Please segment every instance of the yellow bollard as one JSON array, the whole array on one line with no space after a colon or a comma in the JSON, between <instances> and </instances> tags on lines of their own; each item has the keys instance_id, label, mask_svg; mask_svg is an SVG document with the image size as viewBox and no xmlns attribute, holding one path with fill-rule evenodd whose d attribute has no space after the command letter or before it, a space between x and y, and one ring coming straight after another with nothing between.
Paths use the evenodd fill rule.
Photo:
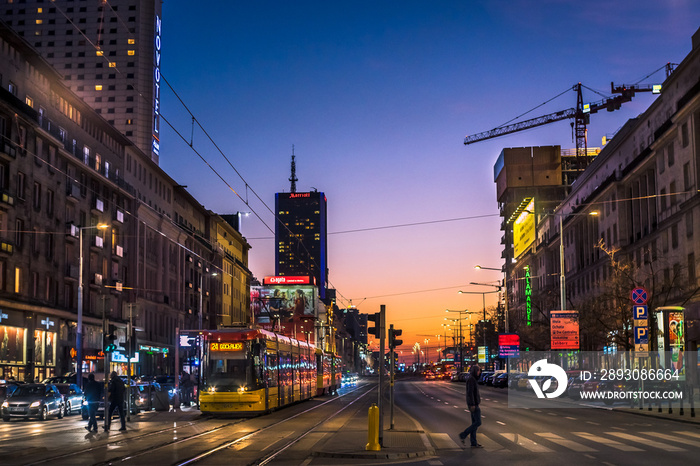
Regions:
<instances>
[{"instance_id":1,"label":"yellow bollard","mask_svg":"<svg viewBox=\"0 0 700 466\"><path fill-rule=\"evenodd\" d=\"M366 446L366 451L380 451L381 447L379 443L379 409L374 402L368 411L368 442Z\"/></svg>"}]
</instances>

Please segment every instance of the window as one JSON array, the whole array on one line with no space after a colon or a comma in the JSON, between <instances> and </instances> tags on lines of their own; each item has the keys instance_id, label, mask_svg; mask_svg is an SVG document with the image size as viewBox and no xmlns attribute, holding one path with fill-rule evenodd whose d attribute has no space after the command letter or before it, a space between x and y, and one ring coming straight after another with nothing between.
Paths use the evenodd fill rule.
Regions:
<instances>
[{"instance_id":1,"label":"window","mask_svg":"<svg viewBox=\"0 0 700 466\"><path fill-rule=\"evenodd\" d=\"M28 106L33 108L34 107L34 103L33 99L30 96L26 96L25 98L25 102Z\"/></svg>"},{"instance_id":2,"label":"window","mask_svg":"<svg viewBox=\"0 0 700 466\"><path fill-rule=\"evenodd\" d=\"M688 277L689 285L694 288L696 285L697 278L696 277L696 271L695 264L694 253L690 253L688 256L688 264L687 262L688 270Z\"/></svg>"},{"instance_id":3,"label":"window","mask_svg":"<svg viewBox=\"0 0 700 466\"><path fill-rule=\"evenodd\" d=\"M20 267L15 267L15 281L14 292L18 294L21 292L22 288L22 271Z\"/></svg>"},{"instance_id":4,"label":"window","mask_svg":"<svg viewBox=\"0 0 700 466\"><path fill-rule=\"evenodd\" d=\"M95 157L95 170L98 172L100 172L101 166L101 156L98 154L96 154Z\"/></svg>"},{"instance_id":5,"label":"window","mask_svg":"<svg viewBox=\"0 0 700 466\"><path fill-rule=\"evenodd\" d=\"M666 196L666 189L664 188L663 187L660 191L660 208L663 212L667 207Z\"/></svg>"},{"instance_id":6,"label":"window","mask_svg":"<svg viewBox=\"0 0 700 466\"><path fill-rule=\"evenodd\" d=\"M693 210L689 210L687 214L685 215L686 223L686 233L687 237L692 237L693 233Z\"/></svg>"},{"instance_id":7,"label":"window","mask_svg":"<svg viewBox=\"0 0 700 466\"><path fill-rule=\"evenodd\" d=\"M676 195L677 190L676 183L675 181L671 181L669 188L670 194L670 205L672 206L676 204L677 200L677 193Z\"/></svg>"},{"instance_id":8,"label":"window","mask_svg":"<svg viewBox=\"0 0 700 466\"><path fill-rule=\"evenodd\" d=\"M34 183L33 198L33 208L37 211L41 210L41 206L42 188L41 184L37 182Z\"/></svg>"},{"instance_id":9,"label":"window","mask_svg":"<svg viewBox=\"0 0 700 466\"><path fill-rule=\"evenodd\" d=\"M24 173L20 172L18 172L17 177L17 192L16 194L18 199L23 200L25 199L25 180L26 178Z\"/></svg>"},{"instance_id":10,"label":"window","mask_svg":"<svg viewBox=\"0 0 700 466\"><path fill-rule=\"evenodd\" d=\"M691 188L691 178L689 162L686 162L683 167L684 185L684 190L688 192Z\"/></svg>"},{"instance_id":11,"label":"window","mask_svg":"<svg viewBox=\"0 0 700 466\"><path fill-rule=\"evenodd\" d=\"M85 165L89 165L90 161L90 148L86 146L84 146L83 151L83 161Z\"/></svg>"},{"instance_id":12,"label":"window","mask_svg":"<svg viewBox=\"0 0 700 466\"><path fill-rule=\"evenodd\" d=\"M679 225L675 224L671 226L671 245L673 249L677 249L679 244L678 239L678 226Z\"/></svg>"},{"instance_id":13,"label":"window","mask_svg":"<svg viewBox=\"0 0 700 466\"><path fill-rule=\"evenodd\" d=\"M53 217L54 213L54 191L50 190L47 190L46 206L46 210L49 217Z\"/></svg>"},{"instance_id":14,"label":"window","mask_svg":"<svg viewBox=\"0 0 700 466\"><path fill-rule=\"evenodd\" d=\"M23 248L24 230L24 221L21 219L16 219L15 224L15 247L19 249Z\"/></svg>"},{"instance_id":15,"label":"window","mask_svg":"<svg viewBox=\"0 0 700 466\"><path fill-rule=\"evenodd\" d=\"M684 123L681 128L681 143L683 148L687 147L689 143L688 130L688 124Z\"/></svg>"},{"instance_id":16,"label":"window","mask_svg":"<svg viewBox=\"0 0 700 466\"><path fill-rule=\"evenodd\" d=\"M34 227L32 231L32 251L34 254L38 254L40 250L39 239L40 241L40 233L38 228Z\"/></svg>"},{"instance_id":17,"label":"window","mask_svg":"<svg viewBox=\"0 0 700 466\"><path fill-rule=\"evenodd\" d=\"M674 165L675 161L674 145L672 141L667 147L667 152L668 166L670 167Z\"/></svg>"}]
</instances>

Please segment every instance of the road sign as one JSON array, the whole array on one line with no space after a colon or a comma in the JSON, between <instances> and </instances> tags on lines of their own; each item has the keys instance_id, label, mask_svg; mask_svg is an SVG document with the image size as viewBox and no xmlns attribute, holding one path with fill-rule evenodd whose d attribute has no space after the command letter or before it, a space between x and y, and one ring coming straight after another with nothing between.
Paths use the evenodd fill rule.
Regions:
<instances>
[{"instance_id":1,"label":"road sign","mask_svg":"<svg viewBox=\"0 0 700 466\"><path fill-rule=\"evenodd\" d=\"M634 327L634 336L635 346L642 344L646 344L648 347L648 342L649 336L648 327L644 326L640 326L638 327Z\"/></svg>"},{"instance_id":2,"label":"road sign","mask_svg":"<svg viewBox=\"0 0 700 466\"><path fill-rule=\"evenodd\" d=\"M648 294L647 290L642 287L639 287L632 290L631 295L631 299L634 303L638 305L645 305L648 299Z\"/></svg>"},{"instance_id":3,"label":"road sign","mask_svg":"<svg viewBox=\"0 0 700 466\"><path fill-rule=\"evenodd\" d=\"M499 334L499 357L519 357L519 349L520 339L518 335L514 333Z\"/></svg>"},{"instance_id":4,"label":"road sign","mask_svg":"<svg viewBox=\"0 0 700 466\"><path fill-rule=\"evenodd\" d=\"M648 307L645 305L637 305L633 306L633 319L636 320L644 320L648 319Z\"/></svg>"},{"instance_id":5,"label":"road sign","mask_svg":"<svg viewBox=\"0 0 700 466\"><path fill-rule=\"evenodd\" d=\"M551 344L551 350L566 349L580 349L579 330L579 318L578 311L574 310L552 310L550 313L551 324L550 322Z\"/></svg>"}]
</instances>

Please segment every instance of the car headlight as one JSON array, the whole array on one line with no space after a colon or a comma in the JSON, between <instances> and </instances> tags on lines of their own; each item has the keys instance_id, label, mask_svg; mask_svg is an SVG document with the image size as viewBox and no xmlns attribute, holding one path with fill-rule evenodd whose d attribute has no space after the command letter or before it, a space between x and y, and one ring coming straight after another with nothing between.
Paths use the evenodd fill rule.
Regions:
<instances>
[{"instance_id":1,"label":"car headlight","mask_svg":"<svg viewBox=\"0 0 700 466\"><path fill-rule=\"evenodd\" d=\"M2 403L2 407L5 408L9 407L9 403L8 401L5 401Z\"/></svg>"},{"instance_id":2,"label":"car headlight","mask_svg":"<svg viewBox=\"0 0 700 466\"><path fill-rule=\"evenodd\" d=\"M41 401L36 401L32 403L31 403L30 407L35 408L33 407L37 407L41 405Z\"/></svg>"},{"instance_id":3,"label":"car headlight","mask_svg":"<svg viewBox=\"0 0 700 466\"><path fill-rule=\"evenodd\" d=\"M83 406L87 406L88 405L88 401L87 400L83 400L82 403Z\"/></svg>"}]
</instances>

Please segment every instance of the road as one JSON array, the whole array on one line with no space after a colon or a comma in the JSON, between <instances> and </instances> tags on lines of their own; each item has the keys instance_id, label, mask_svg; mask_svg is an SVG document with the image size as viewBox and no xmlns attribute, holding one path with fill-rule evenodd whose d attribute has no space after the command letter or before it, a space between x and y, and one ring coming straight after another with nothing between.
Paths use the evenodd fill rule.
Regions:
<instances>
[{"instance_id":1,"label":"road","mask_svg":"<svg viewBox=\"0 0 700 466\"><path fill-rule=\"evenodd\" d=\"M562 409L516 409L507 407L507 390L481 386L483 424L479 429L478 440L484 449L473 449L461 445L458 435L471 421L465 405L465 384L437 381L405 380L396 384L396 404L421 423L440 456L420 463L434 465L497 464L501 461L526 465L567 464L605 464L609 465L636 464L695 464L700 450L700 425L665 420L613 410L590 408Z\"/></svg>"},{"instance_id":2,"label":"road","mask_svg":"<svg viewBox=\"0 0 700 466\"><path fill-rule=\"evenodd\" d=\"M472 449L461 444L457 435L468 425L469 414L465 406L465 384L417 379L399 380L395 386L397 408L419 423L435 452L434 456L388 460L361 458L334 458L313 456L312 452L340 433L346 436L351 426L366 425L368 402L376 401L376 379L368 379L355 386L343 388L339 396L320 397L260 417L239 419L204 418L194 409L181 413L144 413L133 417L127 432L88 433L83 429L86 424L78 415L44 422L24 421L0 422L0 462L4 465L48 464L99 465L113 464L180 465L190 464L221 465L269 464L274 465L404 464L431 465L498 464L502 462L529 465L558 465L695 464L700 450L700 424L685 423L612 410L591 408L565 409L514 409L507 406L507 390L481 386L483 421L478 437L484 449ZM366 438L360 435L360 451Z\"/></svg>"}]
</instances>

